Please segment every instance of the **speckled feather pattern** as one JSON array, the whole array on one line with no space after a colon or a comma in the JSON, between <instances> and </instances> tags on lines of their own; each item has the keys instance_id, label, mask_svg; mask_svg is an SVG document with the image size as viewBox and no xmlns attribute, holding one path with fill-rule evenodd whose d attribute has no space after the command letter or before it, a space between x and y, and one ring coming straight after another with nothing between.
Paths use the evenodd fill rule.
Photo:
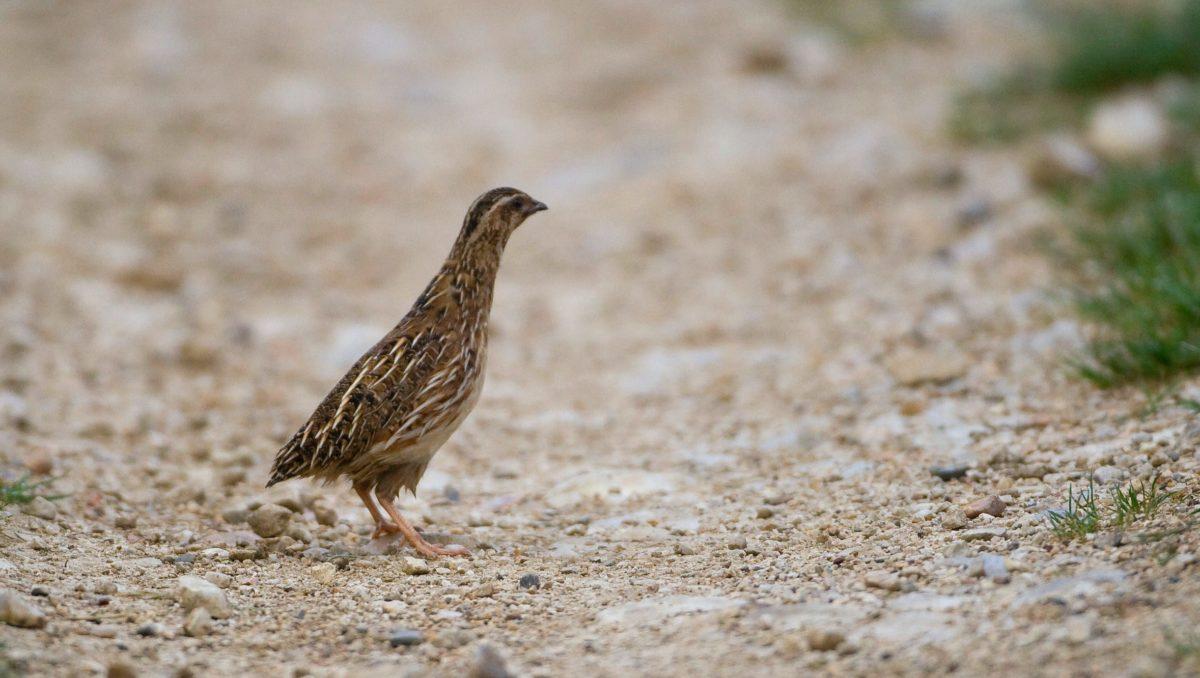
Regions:
<instances>
[{"instance_id":1,"label":"speckled feather pattern","mask_svg":"<svg viewBox=\"0 0 1200 678\"><path fill-rule=\"evenodd\" d=\"M355 486L374 490L381 496L394 498L402 488L414 492L431 458L471 411L482 388L488 338L487 329L494 284L501 256L510 234L531 213L528 206L538 204L522 192L507 187L486 192L471 205L459 235L443 266L398 325L359 359L326 396L307 421L277 453L268 486L296 477L314 477L327 483L347 476Z\"/></svg>"}]
</instances>

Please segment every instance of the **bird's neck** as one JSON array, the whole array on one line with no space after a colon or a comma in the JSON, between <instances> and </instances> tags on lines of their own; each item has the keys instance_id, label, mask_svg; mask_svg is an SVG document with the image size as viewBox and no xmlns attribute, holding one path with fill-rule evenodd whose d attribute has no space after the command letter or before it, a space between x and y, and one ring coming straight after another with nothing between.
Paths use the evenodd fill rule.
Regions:
<instances>
[{"instance_id":1,"label":"bird's neck","mask_svg":"<svg viewBox=\"0 0 1200 678\"><path fill-rule=\"evenodd\" d=\"M457 242L439 271L419 298L414 310L449 319L458 319L469 332L486 331L487 321L490 312L496 278L504 243L474 240L469 243Z\"/></svg>"}]
</instances>

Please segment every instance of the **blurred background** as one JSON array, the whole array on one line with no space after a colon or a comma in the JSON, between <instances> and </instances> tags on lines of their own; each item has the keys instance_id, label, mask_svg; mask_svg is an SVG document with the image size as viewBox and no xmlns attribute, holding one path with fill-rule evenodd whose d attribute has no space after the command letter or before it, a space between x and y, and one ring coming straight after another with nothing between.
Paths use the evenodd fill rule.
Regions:
<instances>
[{"instance_id":1,"label":"blurred background","mask_svg":"<svg viewBox=\"0 0 1200 678\"><path fill-rule=\"evenodd\" d=\"M1117 552L1095 522L1047 523L1093 475L1194 497L1196 431L1184 427L1200 403L1194 372L1200 365L1200 190L1195 161L1200 135L1200 3L1189 1L855 0L397 2L0 0L0 582L48 611L49 631L0 626L0 676L13 669L76 675L200 663L197 672L356 670L403 661L465 674L477 639L501 644L513 665L537 675L667 675L831 669L845 673L1102 673L1146 655L1163 676L1197 661L1157 629L1194 627L1195 578L1176 576L1197 546L1183 500L1146 523L1170 537ZM435 565L435 575L399 583L398 561L369 549L370 520L347 487L263 486L273 454L356 358L399 320L446 255L472 199L499 184L519 187L550 206L510 240L494 304L487 388L479 405L402 507L419 524L476 546L474 561ZM212 637L165 642L185 621L170 592L181 573L222 572L237 615L217 622ZM295 512L285 535L246 526L248 512L275 502ZM389 633L417 628L432 641L407 651ZM992 496L1002 507L967 518L961 507ZM540 594L516 583L532 572L548 585Z\"/></svg>"},{"instance_id":2,"label":"blurred background","mask_svg":"<svg viewBox=\"0 0 1200 678\"><path fill-rule=\"evenodd\" d=\"M442 260L473 197L495 185L515 185L548 202L554 210L512 242L497 301L498 368L553 400L591 392L584 382L630 369L640 351L667 341L703 346L722 337L821 342L828 329L801 322L800 300L823 283L809 275L811 267L854 269L856 238L883 252L904 236L879 221L883 203L844 216L838 211L868 198L885 175L925 162L922 135L940 135L943 96L915 96L915 128L895 130L889 97L902 75L883 71L871 53L878 35L912 41L904 69L939 69L947 82L963 66L934 51L976 38L966 17L962 34L950 34L954 3L849 3L844 12L813 3L766 2L750 10L726 3L605 3L567 8L554 3L480 3L449 9L438 3L234 3L119 2L99 4L9 2L0 25L0 265L7 402L38 432L154 437L162 448L180 445L176 433L223 421L211 437L252 438L255 457L263 459L347 365L396 321ZM653 372L705 357L698 352L648 358ZM844 85L849 69L875 82Z\"/></svg>"}]
</instances>

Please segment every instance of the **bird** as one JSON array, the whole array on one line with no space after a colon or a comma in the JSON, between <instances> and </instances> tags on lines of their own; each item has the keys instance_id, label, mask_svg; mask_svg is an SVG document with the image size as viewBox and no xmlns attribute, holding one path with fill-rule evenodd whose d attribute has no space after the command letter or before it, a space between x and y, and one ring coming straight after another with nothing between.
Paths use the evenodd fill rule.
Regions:
<instances>
[{"instance_id":1,"label":"bird","mask_svg":"<svg viewBox=\"0 0 1200 678\"><path fill-rule=\"evenodd\" d=\"M402 488L413 494L432 458L463 422L479 399L484 382L490 310L501 257L511 235L528 217L549 208L520 190L500 186L482 194L470 205L457 237L442 266L397 325L359 358L276 454L266 487L295 478L310 478L328 485L345 476L376 522L372 539L398 532L419 553L428 558L469 554L459 545L440 546L427 542L393 505Z\"/></svg>"}]
</instances>

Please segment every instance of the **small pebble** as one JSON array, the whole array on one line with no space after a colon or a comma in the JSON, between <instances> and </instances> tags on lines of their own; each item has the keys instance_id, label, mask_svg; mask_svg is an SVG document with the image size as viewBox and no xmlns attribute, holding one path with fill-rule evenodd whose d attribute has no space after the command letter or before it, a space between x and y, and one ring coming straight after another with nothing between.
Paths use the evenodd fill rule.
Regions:
<instances>
[{"instance_id":1,"label":"small pebble","mask_svg":"<svg viewBox=\"0 0 1200 678\"><path fill-rule=\"evenodd\" d=\"M156 637L162 634L163 627L157 623L146 623L137 628L136 634L142 637Z\"/></svg>"},{"instance_id":2,"label":"small pebble","mask_svg":"<svg viewBox=\"0 0 1200 678\"><path fill-rule=\"evenodd\" d=\"M964 477L969 469L967 465L950 465L946 466L934 466L930 468L930 473L944 481L947 481Z\"/></svg>"},{"instance_id":3,"label":"small pebble","mask_svg":"<svg viewBox=\"0 0 1200 678\"><path fill-rule=\"evenodd\" d=\"M814 629L807 634L806 638L809 649L816 651L829 651L836 650L845 640L845 636L838 631L825 629Z\"/></svg>"},{"instance_id":4,"label":"small pebble","mask_svg":"<svg viewBox=\"0 0 1200 678\"><path fill-rule=\"evenodd\" d=\"M467 645L474 640L474 635L469 631L462 629L448 629L437 634L432 641L434 646L444 649L451 650Z\"/></svg>"},{"instance_id":5,"label":"small pebble","mask_svg":"<svg viewBox=\"0 0 1200 678\"><path fill-rule=\"evenodd\" d=\"M137 671L135 667L128 662L121 660L117 660L107 666L106 671L106 678L137 678Z\"/></svg>"},{"instance_id":6,"label":"small pebble","mask_svg":"<svg viewBox=\"0 0 1200 678\"><path fill-rule=\"evenodd\" d=\"M966 514L962 509L955 508L946 512L941 518L941 523L944 528L950 530L958 530L964 528L968 523L968 518Z\"/></svg>"},{"instance_id":7,"label":"small pebble","mask_svg":"<svg viewBox=\"0 0 1200 678\"><path fill-rule=\"evenodd\" d=\"M210 615L216 618L225 618L233 615L233 610L223 590L216 585L202 578L188 575L180 577L177 581L176 594L177 599L183 608L188 611L198 608L206 608Z\"/></svg>"},{"instance_id":8,"label":"small pebble","mask_svg":"<svg viewBox=\"0 0 1200 678\"><path fill-rule=\"evenodd\" d=\"M53 470L53 459L50 455L40 454L30 458L25 461L25 467L32 473L38 475L49 475Z\"/></svg>"},{"instance_id":9,"label":"small pebble","mask_svg":"<svg viewBox=\"0 0 1200 678\"><path fill-rule=\"evenodd\" d=\"M291 512L297 514L303 514L306 505L298 498L293 496L291 497L284 497L279 499L274 503L287 509Z\"/></svg>"},{"instance_id":10,"label":"small pebble","mask_svg":"<svg viewBox=\"0 0 1200 678\"><path fill-rule=\"evenodd\" d=\"M424 642L424 636L420 631L413 629L399 629L392 632L389 638L389 644L394 648L404 646L414 646Z\"/></svg>"},{"instance_id":11,"label":"small pebble","mask_svg":"<svg viewBox=\"0 0 1200 678\"><path fill-rule=\"evenodd\" d=\"M474 598L485 598L493 596L496 591L495 585L490 582L486 582L471 590L470 596Z\"/></svg>"},{"instance_id":12,"label":"small pebble","mask_svg":"<svg viewBox=\"0 0 1200 678\"><path fill-rule=\"evenodd\" d=\"M983 571L983 575L995 582L1003 584L1010 582L1010 577L1005 564L1005 560L1003 556L987 554L981 557Z\"/></svg>"},{"instance_id":13,"label":"small pebble","mask_svg":"<svg viewBox=\"0 0 1200 678\"><path fill-rule=\"evenodd\" d=\"M313 579L322 584L329 584L334 581L338 569L336 564L332 562L325 562L314 565L309 568L309 572Z\"/></svg>"},{"instance_id":14,"label":"small pebble","mask_svg":"<svg viewBox=\"0 0 1200 678\"><path fill-rule=\"evenodd\" d=\"M287 528L286 536L300 543L307 544L313 542L313 536L310 530L303 525L294 523Z\"/></svg>"},{"instance_id":15,"label":"small pebble","mask_svg":"<svg viewBox=\"0 0 1200 678\"><path fill-rule=\"evenodd\" d=\"M903 587L903 583L901 579L895 575L884 571L867 572L862 581L870 588L876 588L891 591L900 591Z\"/></svg>"},{"instance_id":16,"label":"small pebble","mask_svg":"<svg viewBox=\"0 0 1200 678\"><path fill-rule=\"evenodd\" d=\"M1093 472L1092 477L1097 485L1106 486L1116 484L1123 480L1127 475L1125 471L1115 466L1101 466Z\"/></svg>"},{"instance_id":17,"label":"small pebble","mask_svg":"<svg viewBox=\"0 0 1200 678\"><path fill-rule=\"evenodd\" d=\"M410 575L421 575L428 574L431 570L428 562L420 558L407 556L403 558L401 568L404 573Z\"/></svg>"},{"instance_id":18,"label":"small pebble","mask_svg":"<svg viewBox=\"0 0 1200 678\"><path fill-rule=\"evenodd\" d=\"M988 201L984 199L977 199L963 206L959 211L957 217L957 221L960 228L966 229L983 223L992 217L994 210L992 204Z\"/></svg>"},{"instance_id":19,"label":"small pebble","mask_svg":"<svg viewBox=\"0 0 1200 678\"><path fill-rule=\"evenodd\" d=\"M199 607L190 611L185 620L183 628L185 634L190 637L202 637L211 633L213 626L213 622L212 617L205 608Z\"/></svg>"},{"instance_id":20,"label":"small pebble","mask_svg":"<svg viewBox=\"0 0 1200 678\"><path fill-rule=\"evenodd\" d=\"M322 502L317 502L312 505L312 510L317 523L323 526L327 526L331 527L336 525L338 520L338 514L335 510Z\"/></svg>"},{"instance_id":21,"label":"small pebble","mask_svg":"<svg viewBox=\"0 0 1200 678\"><path fill-rule=\"evenodd\" d=\"M996 495L992 495L975 501L970 504L964 509L965 515L968 519L973 519L983 514L999 517L1004 513L1006 506L1004 502Z\"/></svg>"},{"instance_id":22,"label":"small pebble","mask_svg":"<svg viewBox=\"0 0 1200 678\"><path fill-rule=\"evenodd\" d=\"M233 578L229 575L219 572L209 572L202 576L207 581L225 589L229 588L233 582Z\"/></svg>"},{"instance_id":23,"label":"small pebble","mask_svg":"<svg viewBox=\"0 0 1200 678\"><path fill-rule=\"evenodd\" d=\"M476 650L474 661L468 674L469 678L511 678L511 674L508 670L504 660L497 650L487 643L482 643Z\"/></svg>"},{"instance_id":24,"label":"small pebble","mask_svg":"<svg viewBox=\"0 0 1200 678\"><path fill-rule=\"evenodd\" d=\"M277 504L265 504L251 512L248 521L252 530L259 536L265 538L278 537L285 532L291 520L293 512L290 508Z\"/></svg>"},{"instance_id":25,"label":"small pebble","mask_svg":"<svg viewBox=\"0 0 1200 678\"><path fill-rule=\"evenodd\" d=\"M0 589L0 621L11 626L23 628L43 628L46 624L46 615L41 609L29 602L13 591Z\"/></svg>"},{"instance_id":26,"label":"small pebble","mask_svg":"<svg viewBox=\"0 0 1200 678\"><path fill-rule=\"evenodd\" d=\"M1007 532L1006 528L999 527L980 527L962 531L961 538L965 541L988 540L995 538L1002 538Z\"/></svg>"},{"instance_id":27,"label":"small pebble","mask_svg":"<svg viewBox=\"0 0 1200 678\"><path fill-rule=\"evenodd\" d=\"M23 513L45 520L52 520L57 516L58 510L55 504L44 497L38 496L22 508Z\"/></svg>"}]
</instances>

